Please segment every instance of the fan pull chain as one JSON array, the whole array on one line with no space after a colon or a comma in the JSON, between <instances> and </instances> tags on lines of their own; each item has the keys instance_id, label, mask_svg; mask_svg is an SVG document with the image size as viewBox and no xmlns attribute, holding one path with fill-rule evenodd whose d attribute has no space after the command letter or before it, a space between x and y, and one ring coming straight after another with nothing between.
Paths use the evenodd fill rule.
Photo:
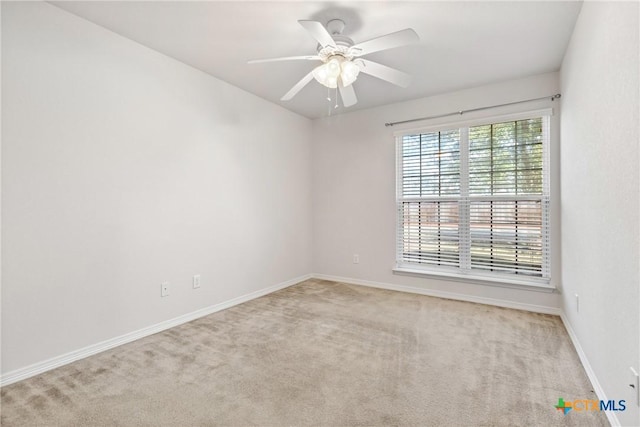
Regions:
<instances>
[{"instance_id":1,"label":"fan pull chain","mask_svg":"<svg viewBox=\"0 0 640 427\"><path fill-rule=\"evenodd\" d=\"M338 104L338 97L337 93L338 89L336 87L335 92L335 104L334 109L337 109L339 105Z\"/></svg>"},{"instance_id":2,"label":"fan pull chain","mask_svg":"<svg viewBox=\"0 0 640 427\"><path fill-rule=\"evenodd\" d=\"M327 87L327 101L331 102L330 89L331 88Z\"/></svg>"}]
</instances>

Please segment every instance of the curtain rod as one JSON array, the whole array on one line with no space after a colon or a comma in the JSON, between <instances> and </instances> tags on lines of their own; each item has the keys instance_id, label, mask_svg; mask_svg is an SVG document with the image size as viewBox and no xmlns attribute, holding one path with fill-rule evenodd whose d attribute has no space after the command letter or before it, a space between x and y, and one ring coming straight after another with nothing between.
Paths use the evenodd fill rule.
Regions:
<instances>
[{"instance_id":1,"label":"curtain rod","mask_svg":"<svg viewBox=\"0 0 640 427\"><path fill-rule=\"evenodd\" d=\"M462 110L445 114L438 115L418 118L400 121L385 123L386 127L413 122L431 119L441 118L456 115L460 115L472 112L481 111L483 110L512 105L540 100L549 99L553 101L560 98L562 94L558 93L550 96L541 97L501 104L476 108L467 110Z\"/></svg>"}]
</instances>

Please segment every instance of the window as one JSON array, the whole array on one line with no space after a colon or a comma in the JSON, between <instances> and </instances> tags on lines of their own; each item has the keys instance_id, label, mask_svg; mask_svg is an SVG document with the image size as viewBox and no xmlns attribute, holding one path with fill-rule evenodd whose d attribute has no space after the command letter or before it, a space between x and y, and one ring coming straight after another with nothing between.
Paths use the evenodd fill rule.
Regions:
<instances>
[{"instance_id":1,"label":"window","mask_svg":"<svg viewBox=\"0 0 640 427\"><path fill-rule=\"evenodd\" d=\"M548 283L550 278L549 227L549 191L547 154L549 141L549 112L539 113L454 128L444 127L433 130L400 134L397 139L397 159L398 163L397 190L398 228L397 237L397 269L518 283Z\"/></svg>"}]
</instances>

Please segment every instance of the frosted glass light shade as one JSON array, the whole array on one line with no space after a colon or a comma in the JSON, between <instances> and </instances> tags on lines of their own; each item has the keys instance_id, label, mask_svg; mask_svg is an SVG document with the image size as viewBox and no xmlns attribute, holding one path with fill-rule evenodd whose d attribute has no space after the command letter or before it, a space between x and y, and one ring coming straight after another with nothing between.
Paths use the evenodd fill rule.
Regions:
<instances>
[{"instance_id":1,"label":"frosted glass light shade","mask_svg":"<svg viewBox=\"0 0 640 427\"><path fill-rule=\"evenodd\" d=\"M344 87L345 87L353 83L356 79L360 70L358 66L352 62L347 60L339 60L338 58L334 58L329 61L315 68L312 73L316 81L328 88L336 88L338 83L338 78L340 78Z\"/></svg>"},{"instance_id":2,"label":"frosted glass light shade","mask_svg":"<svg viewBox=\"0 0 640 427\"><path fill-rule=\"evenodd\" d=\"M327 79L329 76L326 64L322 64L314 69L313 72L313 76L317 82L318 81L321 84L327 86Z\"/></svg>"},{"instance_id":3,"label":"frosted glass light shade","mask_svg":"<svg viewBox=\"0 0 640 427\"><path fill-rule=\"evenodd\" d=\"M341 71L341 77L342 83L344 87L348 86L356 80L359 73L360 69L357 65L350 61L346 61L341 64L342 73Z\"/></svg>"},{"instance_id":4,"label":"frosted glass light shade","mask_svg":"<svg viewBox=\"0 0 640 427\"><path fill-rule=\"evenodd\" d=\"M341 71L340 61L337 60L339 59L334 58L327 62L326 64L327 72L330 77L334 77L336 78L340 75Z\"/></svg>"}]
</instances>

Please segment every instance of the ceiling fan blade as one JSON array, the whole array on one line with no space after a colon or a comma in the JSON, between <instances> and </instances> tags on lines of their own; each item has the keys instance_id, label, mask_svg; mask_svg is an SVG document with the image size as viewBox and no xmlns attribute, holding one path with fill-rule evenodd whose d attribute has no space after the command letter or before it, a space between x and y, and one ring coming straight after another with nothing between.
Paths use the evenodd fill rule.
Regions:
<instances>
[{"instance_id":1,"label":"ceiling fan blade","mask_svg":"<svg viewBox=\"0 0 640 427\"><path fill-rule=\"evenodd\" d=\"M332 37L324 26L320 22L308 20L299 20L298 22L311 34L314 39L316 39L323 48L327 46L336 46L336 44Z\"/></svg>"},{"instance_id":2,"label":"ceiling fan blade","mask_svg":"<svg viewBox=\"0 0 640 427\"><path fill-rule=\"evenodd\" d=\"M419 37L413 29L408 28L403 30L375 38L355 45L351 47L351 50L355 56L361 56L380 51L407 45L418 42L419 41Z\"/></svg>"},{"instance_id":3,"label":"ceiling fan blade","mask_svg":"<svg viewBox=\"0 0 640 427\"><path fill-rule=\"evenodd\" d=\"M358 59L356 63L360 66L361 73L362 72L389 82L401 87L408 87L411 82L412 77L408 74L398 70L366 59Z\"/></svg>"},{"instance_id":4,"label":"ceiling fan blade","mask_svg":"<svg viewBox=\"0 0 640 427\"><path fill-rule=\"evenodd\" d=\"M316 55L310 56L306 55L308 56L299 56L281 57L275 58L265 59L251 60L247 62L250 64L270 62L286 61L291 60L320 60L320 57Z\"/></svg>"},{"instance_id":5,"label":"ceiling fan blade","mask_svg":"<svg viewBox=\"0 0 640 427\"><path fill-rule=\"evenodd\" d=\"M313 78L313 71L311 71L290 89L281 99L281 101L287 101L291 99L310 82Z\"/></svg>"},{"instance_id":6,"label":"ceiling fan blade","mask_svg":"<svg viewBox=\"0 0 640 427\"><path fill-rule=\"evenodd\" d=\"M344 107L349 107L357 103L357 99L353 85L352 83L348 86L344 87L340 81L339 87L339 91L343 102Z\"/></svg>"}]
</instances>

